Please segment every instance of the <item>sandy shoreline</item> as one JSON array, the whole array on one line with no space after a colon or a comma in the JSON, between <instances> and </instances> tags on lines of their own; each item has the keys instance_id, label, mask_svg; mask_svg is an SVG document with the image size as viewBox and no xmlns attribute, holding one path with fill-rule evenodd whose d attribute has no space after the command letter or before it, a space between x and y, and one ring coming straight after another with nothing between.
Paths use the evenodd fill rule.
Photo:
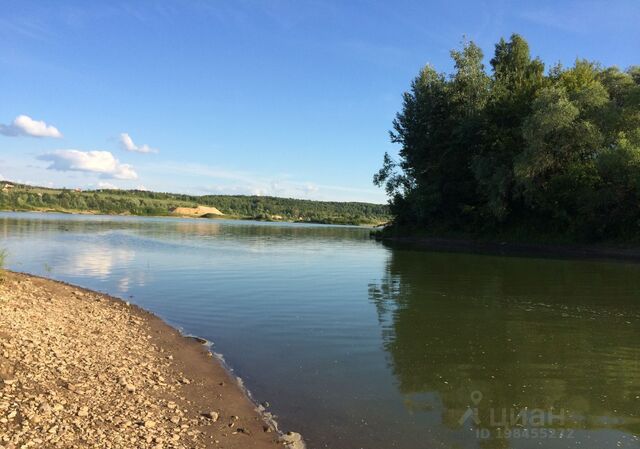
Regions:
<instances>
[{"instance_id":1,"label":"sandy shoreline","mask_svg":"<svg viewBox=\"0 0 640 449\"><path fill-rule=\"evenodd\" d=\"M274 424L266 421L235 379L202 343L186 337L153 314L109 296L59 282L17 273L4 272L0 288L0 449L55 447L76 448L96 447L105 448L251 448L302 447L297 434L281 437Z\"/></svg>"}]
</instances>

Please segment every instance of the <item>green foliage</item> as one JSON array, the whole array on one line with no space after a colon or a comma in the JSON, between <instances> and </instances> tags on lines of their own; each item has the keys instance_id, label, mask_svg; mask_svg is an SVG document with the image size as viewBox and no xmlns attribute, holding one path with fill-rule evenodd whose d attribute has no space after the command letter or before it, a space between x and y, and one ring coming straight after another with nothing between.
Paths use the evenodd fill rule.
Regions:
<instances>
[{"instance_id":1,"label":"green foliage","mask_svg":"<svg viewBox=\"0 0 640 449\"><path fill-rule=\"evenodd\" d=\"M640 66L623 71L578 59L572 68L553 66L546 75L542 61L531 58L527 42L520 35L512 35L509 41L501 39L491 60L491 75L484 70L481 50L471 42L465 42L461 50L451 52L455 69L451 75L440 74L428 65L416 77L403 98L403 107L394 120L391 141L401 145L398 161L385 154L383 167L374 177L374 184L386 187L396 227L423 231L436 230L491 235L505 234L524 226L533 232L578 240L629 239L638 235L640 224Z\"/></svg>"},{"instance_id":2,"label":"green foliage","mask_svg":"<svg viewBox=\"0 0 640 449\"><path fill-rule=\"evenodd\" d=\"M2 249L0 249L0 282L3 282L5 273L4 272L7 255L7 254L6 250Z\"/></svg>"},{"instance_id":3,"label":"green foliage","mask_svg":"<svg viewBox=\"0 0 640 449\"><path fill-rule=\"evenodd\" d=\"M387 222L390 218L388 207L383 205L355 202L326 202L273 197L216 195L196 196L134 190L113 190L73 191L66 189L59 190L16 184L13 188L0 191L0 210L44 210L64 212L81 212L151 216L167 216L174 207L193 207L199 205L216 207L227 216L231 218L253 219L274 221L279 220L335 224L378 224Z\"/></svg>"}]
</instances>

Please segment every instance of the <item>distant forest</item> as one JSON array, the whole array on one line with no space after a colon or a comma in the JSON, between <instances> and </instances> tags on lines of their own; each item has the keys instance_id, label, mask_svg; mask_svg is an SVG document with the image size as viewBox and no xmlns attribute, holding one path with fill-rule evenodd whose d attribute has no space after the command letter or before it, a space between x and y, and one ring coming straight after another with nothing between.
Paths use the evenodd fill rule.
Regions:
<instances>
[{"instance_id":1,"label":"distant forest","mask_svg":"<svg viewBox=\"0 0 640 449\"><path fill-rule=\"evenodd\" d=\"M176 207L214 206L225 214L226 218L256 219L261 220L308 222L334 224L382 224L390 219L388 206L383 205L355 202L327 202L262 196L218 195L195 196L134 190L98 190L80 191L64 189L52 189L10 183L0 181L0 187L4 186L0 192L0 210L34 211L87 212L105 214L117 214L163 216L170 215L172 209Z\"/></svg>"},{"instance_id":2,"label":"distant forest","mask_svg":"<svg viewBox=\"0 0 640 449\"><path fill-rule=\"evenodd\" d=\"M484 68L482 50L472 42L465 42L460 50L451 51L455 71L448 75L427 66L421 70L404 96L402 109L394 121L390 139L401 146L397 159L385 153L383 167L374 177L374 184L387 187L396 232L435 234L456 233L481 236L554 236L569 240L590 241L637 239L640 229L640 67L636 66L624 70L585 60L576 60L572 67L552 66L547 69L540 59L531 57L528 43L515 33L508 41L503 39L496 44L489 71Z\"/></svg>"}]
</instances>

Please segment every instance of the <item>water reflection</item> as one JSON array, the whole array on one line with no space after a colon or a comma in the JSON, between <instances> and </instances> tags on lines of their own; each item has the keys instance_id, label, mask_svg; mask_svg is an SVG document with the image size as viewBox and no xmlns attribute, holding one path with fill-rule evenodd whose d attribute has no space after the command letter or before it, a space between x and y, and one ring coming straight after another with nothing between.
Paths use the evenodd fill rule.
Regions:
<instances>
[{"instance_id":1,"label":"water reflection","mask_svg":"<svg viewBox=\"0 0 640 449\"><path fill-rule=\"evenodd\" d=\"M393 251L382 280L369 286L369 296L377 309L389 362L408 411L415 413L440 413L443 424L453 432L474 432L487 427L491 433L479 442L481 448L555 447L570 448L638 447L640 443L632 434L640 435L640 349L637 344L640 329L638 318L640 299L640 280L636 266L569 261L557 261L404 251ZM576 429L568 440L505 439L502 415L526 409L550 412L563 417L543 426L557 431L564 427ZM481 401L473 400L472 392L481 392ZM475 413L464 422L462 418L470 409Z\"/></svg>"},{"instance_id":2,"label":"water reflection","mask_svg":"<svg viewBox=\"0 0 640 449\"><path fill-rule=\"evenodd\" d=\"M386 248L369 238L367 229L238 221L0 213L0 245L9 251L9 268L39 274L124 297L154 312L185 331L210 339L259 400L268 400L282 427L303 432L311 449L410 449L581 448L640 447L631 434L639 434L640 376L638 340L640 333L640 265L555 261L414 252ZM573 439L499 439L494 431L486 440L474 433L491 423L491 413L525 408L528 413L567 410L567 422L576 429ZM476 390L483 395L476 405L471 395ZM554 431L561 427L554 421L549 427Z\"/></svg>"},{"instance_id":3,"label":"water reflection","mask_svg":"<svg viewBox=\"0 0 640 449\"><path fill-rule=\"evenodd\" d=\"M85 215L74 215L51 213L46 214L26 213L11 213L3 212L0 216L0 237L19 237L30 234L57 234L61 232L80 233L92 233L119 230L127 230L137 234L143 234L151 238L167 238L167 230L170 229L173 237L195 239L223 236L238 238L260 239L264 238L277 239L316 240L320 238L333 240L354 239L367 240L370 236L366 229L351 226L258 222L238 220L210 219L194 219Z\"/></svg>"},{"instance_id":4,"label":"water reflection","mask_svg":"<svg viewBox=\"0 0 640 449\"><path fill-rule=\"evenodd\" d=\"M59 261L53 269L57 273L65 275L88 276L93 276L99 279L106 279L111 275L114 267L124 264L129 264L133 261L135 254L133 250L128 248L111 248L100 245L93 245L89 247L83 248L82 252L68 254L67 260Z\"/></svg>"}]
</instances>

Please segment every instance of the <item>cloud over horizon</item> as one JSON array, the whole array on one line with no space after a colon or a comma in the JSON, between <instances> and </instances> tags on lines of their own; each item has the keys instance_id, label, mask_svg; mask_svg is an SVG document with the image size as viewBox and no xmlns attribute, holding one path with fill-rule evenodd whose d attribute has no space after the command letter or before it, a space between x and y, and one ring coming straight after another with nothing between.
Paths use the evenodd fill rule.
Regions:
<instances>
[{"instance_id":1,"label":"cloud over horizon","mask_svg":"<svg viewBox=\"0 0 640 449\"><path fill-rule=\"evenodd\" d=\"M112 153L108 151L83 151L71 149L58 150L40 155L37 159L49 162L51 163L47 168L51 170L64 171L74 171L97 174L104 179L111 179L130 180L137 179L138 175L130 164L124 164L114 157Z\"/></svg>"},{"instance_id":2,"label":"cloud over horizon","mask_svg":"<svg viewBox=\"0 0 640 449\"><path fill-rule=\"evenodd\" d=\"M200 163L195 163L172 161L163 161L145 165L145 178L164 180L181 181L189 188L173 188L175 192L202 195L214 194L271 196L326 201L350 201L380 204L386 203L386 194L379 189L373 187L365 188L317 183L310 180L301 180L285 173L262 173L246 171L236 171Z\"/></svg>"},{"instance_id":3,"label":"cloud over horizon","mask_svg":"<svg viewBox=\"0 0 640 449\"><path fill-rule=\"evenodd\" d=\"M157 149L153 148L146 144L140 146L136 145L128 133L121 133L119 137L119 141L122 148L123 149L130 152L145 153L156 153L160 152Z\"/></svg>"},{"instance_id":4,"label":"cloud over horizon","mask_svg":"<svg viewBox=\"0 0 640 449\"><path fill-rule=\"evenodd\" d=\"M59 138L63 137L62 133L57 128L42 121L35 120L26 115L18 115L10 125L0 124L0 134L10 137L27 136L40 138L44 137Z\"/></svg>"}]
</instances>

